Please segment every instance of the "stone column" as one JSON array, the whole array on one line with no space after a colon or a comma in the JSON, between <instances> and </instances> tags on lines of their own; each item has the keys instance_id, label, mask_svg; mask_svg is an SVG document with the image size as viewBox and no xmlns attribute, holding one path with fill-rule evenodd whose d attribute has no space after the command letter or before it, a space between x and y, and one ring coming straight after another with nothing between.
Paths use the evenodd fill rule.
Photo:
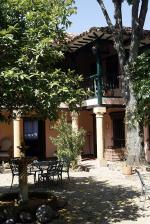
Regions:
<instances>
[{"instance_id":1,"label":"stone column","mask_svg":"<svg viewBox=\"0 0 150 224\"><path fill-rule=\"evenodd\" d=\"M21 127L20 120L21 120L20 116L16 116L16 117L13 121L13 130L14 146L14 157L20 157L20 148L19 150L18 146L21 146Z\"/></svg>"},{"instance_id":2,"label":"stone column","mask_svg":"<svg viewBox=\"0 0 150 224\"><path fill-rule=\"evenodd\" d=\"M149 126L147 125L145 126L144 127L144 144L145 158L147 162L150 162L150 147L149 132Z\"/></svg>"},{"instance_id":3,"label":"stone column","mask_svg":"<svg viewBox=\"0 0 150 224\"><path fill-rule=\"evenodd\" d=\"M71 114L72 120L72 130L77 131L78 131L79 127L78 120L78 116L79 116L77 112L73 111ZM77 159L78 166L81 162L81 154L80 154Z\"/></svg>"},{"instance_id":4,"label":"stone column","mask_svg":"<svg viewBox=\"0 0 150 224\"><path fill-rule=\"evenodd\" d=\"M93 111L96 115L96 129L97 145L97 158L98 166L102 166L105 165L104 156L104 138L103 121L103 116L106 111L106 108L104 107L95 107L93 110Z\"/></svg>"},{"instance_id":5,"label":"stone column","mask_svg":"<svg viewBox=\"0 0 150 224\"><path fill-rule=\"evenodd\" d=\"M78 130L79 127L78 122L78 113L77 112L73 112L71 113L72 121L72 129L74 130Z\"/></svg>"}]
</instances>

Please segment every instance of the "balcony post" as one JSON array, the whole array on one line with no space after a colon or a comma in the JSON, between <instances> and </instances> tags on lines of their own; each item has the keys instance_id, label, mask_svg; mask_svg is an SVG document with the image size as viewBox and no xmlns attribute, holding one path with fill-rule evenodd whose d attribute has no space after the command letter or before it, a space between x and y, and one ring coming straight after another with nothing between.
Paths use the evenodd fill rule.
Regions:
<instances>
[{"instance_id":1,"label":"balcony post","mask_svg":"<svg viewBox=\"0 0 150 224\"><path fill-rule=\"evenodd\" d=\"M97 83L98 87L97 85L98 97L98 104L101 105L102 103L102 75L101 77L102 72L100 62L100 56L97 51L96 57L97 71L97 77L98 81L97 79L98 83L97 81L98 85Z\"/></svg>"},{"instance_id":2,"label":"balcony post","mask_svg":"<svg viewBox=\"0 0 150 224\"><path fill-rule=\"evenodd\" d=\"M98 166L100 166L104 165L104 134L103 125L104 113L106 112L106 108L104 107L95 107L93 110L93 111L96 115L96 131L97 147L97 158Z\"/></svg>"},{"instance_id":3,"label":"balcony post","mask_svg":"<svg viewBox=\"0 0 150 224\"><path fill-rule=\"evenodd\" d=\"M95 55L96 59L96 63L97 77L96 76L97 83L96 81L97 85L97 90L98 104L101 105L102 103L102 70L100 60L100 54L99 50L98 45L94 46L93 45L92 50L94 55Z\"/></svg>"}]
</instances>

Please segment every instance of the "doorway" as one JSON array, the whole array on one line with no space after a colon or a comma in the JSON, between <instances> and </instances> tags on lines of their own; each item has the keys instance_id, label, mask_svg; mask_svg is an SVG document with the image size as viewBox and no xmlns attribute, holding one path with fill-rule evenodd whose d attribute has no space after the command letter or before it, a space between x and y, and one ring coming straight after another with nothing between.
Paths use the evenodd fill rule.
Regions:
<instances>
[{"instance_id":1,"label":"doorway","mask_svg":"<svg viewBox=\"0 0 150 224\"><path fill-rule=\"evenodd\" d=\"M45 122L44 120L40 120L28 118L24 118L23 127L23 132L25 145L29 147L26 150L26 156L31 157L37 157L37 159L44 159L46 155L45 154Z\"/></svg>"}]
</instances>

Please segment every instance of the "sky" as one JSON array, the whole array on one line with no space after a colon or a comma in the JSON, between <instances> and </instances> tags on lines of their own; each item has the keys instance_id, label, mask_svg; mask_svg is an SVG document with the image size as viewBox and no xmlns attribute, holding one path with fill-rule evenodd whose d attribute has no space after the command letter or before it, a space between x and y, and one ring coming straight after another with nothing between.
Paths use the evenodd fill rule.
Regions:
<instances>
[{"instance_id":1,"label":"sky","mask_svg":"<svg viewBox=\"0 0 150 224\"><path fill-rule=\"evenodd\" d=\"M102 13L99 5L97 2L97 0L75 0L76 3L75 4L77 8L77 14L71 16L70 19L72 23L71 27L68 30L68 32L78 34L88 30L92 27L94 26L98 27L105 26L107 25L105 21L104 17ZM127 3L123 3L123 10L122 8L123 14L123 25L126 26L130 26L131 22L131 16L130 12L131 10ZM112 0L104 0L106 7L111 17L112 20L113 18L113 7ZM150 29L150 2L149 5L149 9L147 15L145 24L144 29Z\"/></svg>"}]
</instances>

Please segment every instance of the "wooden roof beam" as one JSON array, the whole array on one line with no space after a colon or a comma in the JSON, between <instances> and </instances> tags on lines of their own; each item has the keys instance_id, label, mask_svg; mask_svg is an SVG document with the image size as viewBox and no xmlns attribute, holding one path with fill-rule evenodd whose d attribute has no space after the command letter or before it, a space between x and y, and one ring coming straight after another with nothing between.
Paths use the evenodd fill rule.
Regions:
<instances>
[{"instance_id":1,"label":"wooden roof beam","mask_svg":"<svg viewBox=\"0 0 150 224\"><path fill-rule=\"evenodd\" d=\"M79 39L78 43L88 44L90 42L86 41L80 41Z\"/></svg>"}]
</instances>

